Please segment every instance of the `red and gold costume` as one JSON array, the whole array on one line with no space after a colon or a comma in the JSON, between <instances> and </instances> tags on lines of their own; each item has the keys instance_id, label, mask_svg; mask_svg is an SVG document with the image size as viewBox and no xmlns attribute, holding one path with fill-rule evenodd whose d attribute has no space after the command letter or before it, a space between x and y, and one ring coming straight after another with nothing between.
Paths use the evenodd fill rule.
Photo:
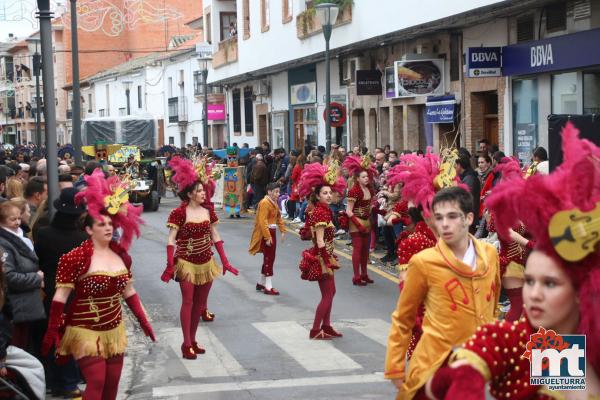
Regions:
<instances>
[{"instance_id":1,"label":"red and gold costume","mask_svg":"<svg viewBox=\"0 0 600 400\"><path fill-rule=\"evenodd\" d=\"M66 314L65 323L66 329L58 350L59 355L72 355L76 360L85 357L98 357L110 358L124 353L127 343L124 324L122 317L121 299L124 291L131 279L131 259L125 250L113 241L110 245L111 249L120 256L124 263L126 268L116 272L96 271L88 273L94 249L91 240L87 240L80 246L61 257L57 270L56 281L56 288L65 287L74 289L75 294Z\"/></svg>"},{"instance_id":2,"label":"red and gold costume","mask_svg":"<svg viewBox=\"0 0 600 400\"><path fill-rule=\"evenodd\" d=\"M353 205L352 211L359 220L361 225L370 233L371 226L370 221L372 206L372 200L374 197L374 191L369 187L370 198L366 199L365 198L364 192L359 184L356 181L347 194L347 198L353 200L354 204ZM354 222L350 220L350 233L360 233Z\"/></svg>"},{"instance_id":3,"label":"red and gold costume","mask_svg":"<svg viewBox=\"0 0 600 400\"><path fill-rule=\"evenodd\" d=\"M178 208L172 210L169 216L167 226L177 230L175 256L176 260L175 267L175 275L178 281L186 281L196 285L202 285L211 282L221 274L221 269L217 264L212 253L211 225L218 223L218 218L213 209L209 209L210 220L200 222L186 222L186 213L187 203L183 202Z\"/></svg>"},{"instance_id":4,"label":"red and gold costume","mask_svg":"<svg viewBox=\"0 0 600 400\"><path fill-rule=\"evenodd\" d=\"M315 206L307 218L306 228L311 230L312 235L313 247L302 252L302 259L300 263L300 269L302 273L302 279L309 280L318 280L323 279L334 274L334 270L339 268L336 255L334 253L334 243L335 227L333 223L333 217L331 209L326 205L319 202ZM320 226L325 227L324 236L325 248L331 261L329 264L325 263L317 245L315 229ZM321 277L318 279L314 278Z\"/></svg>"}]
</instances>

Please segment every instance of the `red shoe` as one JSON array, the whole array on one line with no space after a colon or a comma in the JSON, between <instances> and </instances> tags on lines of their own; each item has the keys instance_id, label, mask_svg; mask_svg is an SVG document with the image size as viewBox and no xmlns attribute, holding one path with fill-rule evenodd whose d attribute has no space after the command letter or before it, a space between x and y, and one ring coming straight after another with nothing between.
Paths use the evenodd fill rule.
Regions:
<instances>
[{"instance_id":1,"label":"red shoe","mask_svg":"<svg viewBox=\"0 0 600 400\"><path fill-rule=\"evenodd\" d=\"M202 320L205 322L211 322L214 320L215 316L215 314L208 311L209 310L204 310L202 313Z\"/></svg>"},{"instance_id":2,"label":"red shoe","mask_svg":"<svg viewBox=\"0 0 600 400\"><path fill-rule=\"evenodd\" d=\"M355 278L353 277L352 279L353 285L362 286L366 286L367 284L367 283L363 281L359 276L359 278Z\"/></svg>"},{"instance_id":3,"label":"red shoe","mask_svg":"<svg viewBox=\"0 0 600 400\"><path fill-rule=\"evenodd\" d=\"M343 334L338 332L331 326L322 325L322 331L327 334L333 337L343 337Z\"/></svg>"},{"instance_id":4,"label":"red shoe","mask_svg":"<svg viewBox=\"0 0 600 400\"><path fill-rule=\"evenodd\" d=\"M206 350L198 345L198 343L194 341L193 343L192 341L192 346L191 346L193 350L196 355L199 354L205 354L206 352Z\"/></svg>"},{"instance_id":5,"label":"red shoe","mask_svg":"<svg viewBox=\"0 0 600 400\"><path fill-rule=\"evenodd\" d=\"M272 288L270 290L265 288L263 291L264 294L269 295L278 295L280 294L276 289Z\"/></svg>"},{"instance_id":6,"label":"red shoe","mask_svg":"<svg viewBox=\"0 0 600 400\"><path fill-rule=\"evenodd\" d=\"M368 274L364 274L366 275L361 275L361 280L366 283L372 284L375 282L370 278L369 278Z\"/></svg>"},{"instance_id":7,"label":"red shoe","mask_svg":"<svg viewBox=\"0 0 600 400\"><path fill-rule=\"evenodd\" d=\"M309 336L309 339L314 340L332 340L332 336L326 333L325 333L323 329L317 330L311 329Z\"/></svg>"},{"instance_id":8,"label":"red shoe","mask_svg":"<svg viewBox=\"0 0 600 400\"><path fill-rule=\"evenodd\" d=\"M197 359L197 356L192 346L187 346L184 344L182 344L181 349L183 358L186 359L191 359L189 360Z\"/></svg>"},{"instance_id":9,"label":"red shoe","mask_svg":"<svg viewBox=\"0 0 600 400\"><path fill-rule=\"evenodd\" d=\"M256 286L256 291L263 291L265 288L265 286L261 284L257 283Z\"/></svg>"}]
</instances>

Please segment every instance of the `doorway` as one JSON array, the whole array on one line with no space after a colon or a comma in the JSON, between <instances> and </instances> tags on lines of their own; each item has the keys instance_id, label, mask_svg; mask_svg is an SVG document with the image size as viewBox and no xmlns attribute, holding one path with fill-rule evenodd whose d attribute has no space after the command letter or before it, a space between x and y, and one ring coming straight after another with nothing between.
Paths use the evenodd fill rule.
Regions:
<instances>
[{"instance_id":1,"label":"doorway","mask_svg":"<svg viewBox=\"0 0 600 400\"><path fill-rule=\"evenodd\" d=\"M268 134L267 115L265 114L260 114L262 115L258 115L258 121L259 143L261 144L264 142L268 140Z\"/></svg>"},{"instance_id":2,"label":"doorway","mask_svg":"<svg viewBox=\"0 0 600 400\"><path fill-rule=\"evenodd\" d=\"M365 114L363 109L355 109L352 113L352 136L351 141L353 146L365 147L367 145L365 139Z\"/></svg>"}]
</instances>

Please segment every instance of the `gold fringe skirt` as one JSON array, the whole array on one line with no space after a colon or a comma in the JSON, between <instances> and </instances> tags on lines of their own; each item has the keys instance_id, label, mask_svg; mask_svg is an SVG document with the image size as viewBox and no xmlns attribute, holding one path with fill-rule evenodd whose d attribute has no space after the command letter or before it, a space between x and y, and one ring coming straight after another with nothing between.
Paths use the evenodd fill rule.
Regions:
<instances>
[{"instance_id":1,"label":"gold fringe skirt","mask_svg":"<svg viewBox=\"0 0 600 400\"><path fill-rule=\"evenodd\" d=\"M357 217L358 220L361 224L367 231L370 235L371 227L371 222L369 218L365 219L364 219ZM350 220L349 225L349 231L350 233L354 233L359 232L359 229L357 228L352 220Z\"/></svg>"},{"instance_id":2,"label":"gold fringe skirt","mask_svg":"<svg viewBox=\"0 0 600 400\"><path fill-rule=\"evenodd\" d=\"M214 257L204 264L195 264L185 260L179 259L178 260L175 266L175 275L178 281L187 281L195 285L202 285L213 281L217 277L221 275L221 269L215 261Z\"/></svg>"},{"instance_id":3,"label":"gold fringe skirt","mask_svg":"<svg viewBox=\"0 0 600 400\"><path fill-rule=\"evenodd\" d=\"M513 261L511 261L507 266L506 271L503 277L504 278L518 278L522 280L524 280L525 277L524 272L524 266Z\"/></svg>"},{"instance_id":4,"label":"gold fringe skirt","mask_svg":"<svg viewBox=\"0 0 600 400\"><path fill-rule=\"evenodd\" d=\"M124 354L127 344L127 340L124 322L122 321L117 327L106 331L99 331L73 326L67 326L65 333L60 342L58 353L61 355L72 355L76 360L87 356L109 358L119 355Z\"/></svg>"}]
</instances>

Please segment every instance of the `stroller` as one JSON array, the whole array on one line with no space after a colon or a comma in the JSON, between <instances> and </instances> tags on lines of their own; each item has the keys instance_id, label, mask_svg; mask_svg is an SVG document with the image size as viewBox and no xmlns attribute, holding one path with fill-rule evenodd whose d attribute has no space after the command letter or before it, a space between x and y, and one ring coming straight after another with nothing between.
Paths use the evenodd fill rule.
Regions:
<instances>
[{"instance_id":1,"label":"stroller","mask_svg":"<svg viewBox=\"0 0 600 400\"><path fill-rule=\"evenodd\" d=\"M6 364L8 375L4 377L0 377L0 399L41 400L45 398L45 378L43 366L37 359L28 353L21 349L10 345L7 349Z\"/></svg>"}]
</instances>

